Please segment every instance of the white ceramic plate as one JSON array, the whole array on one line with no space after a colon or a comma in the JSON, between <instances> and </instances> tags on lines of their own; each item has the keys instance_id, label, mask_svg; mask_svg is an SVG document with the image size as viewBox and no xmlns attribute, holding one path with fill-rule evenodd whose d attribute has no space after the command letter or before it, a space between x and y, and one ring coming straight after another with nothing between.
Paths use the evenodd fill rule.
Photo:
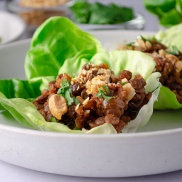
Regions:
<instances>
[{"instance_id":1,"label":"white ceramic plate","mask_svg":"<svg viewBox=\"0 0 182 182\"><path fill-rule=\"evenodd\" d=\"M156 174L174 171L182 169L182 109L175 111L155 111L151 119L147 125L139 130L137 133L129 134L107 135L93 135L71 134L37 131L26 128L20 125L6 112L0 114L0 160L23 167L35 170L57 174L87 177L124 177ZM29 48L30 40L25 40L19 42L11 43L0 48L0 78L24 78L24 59L26 52ZM139 35L150 34L150 32L118 31L97 31L92 33L104 43L109 42L112 44L122 42L127 40L132 41Z\"/></svg>"},{"instance_id":2,"label":"white ceramic plate","mask_svg":"<svg viewBox=\"0 0 182 182\"><path fill-rule=\"evenodd\" d=\"M15 14L3 11L0 11L0 37L1 39L0 44L2 44L14 41L18 39L24 32L26 28L26 24L24 22L20 17Z\"/></svg>"}]
</instances>

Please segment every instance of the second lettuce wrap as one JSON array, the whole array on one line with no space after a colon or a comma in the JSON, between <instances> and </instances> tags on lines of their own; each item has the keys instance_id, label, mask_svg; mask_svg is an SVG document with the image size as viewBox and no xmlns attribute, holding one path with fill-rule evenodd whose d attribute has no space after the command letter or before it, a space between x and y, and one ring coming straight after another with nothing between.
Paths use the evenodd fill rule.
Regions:
<instances>
[{"instance_id":1,"label":"second lettuce wrap","mask_svg":"<svg viewBox=\"0 0 182 182\"><path fill-rule=\"evenodd\" d=\"M145 37L141 36L137 38L135 42L127 45L123 45L118 49L123 50L127 50L140 51L152 57L156 64L155 68L152 72L160 72L161 74L160 81L162 85L159 95L158 99L155 103L153 108L161 110L172 109L178 109L182 108L182 61L181 63L182 57L182 52L179 50L182 50L182 45L180 39L182 29L182 25L180 24L169 29L163 32L161 31L156 34L156 36L152 36Z\"/></svg>"}]
</instances>

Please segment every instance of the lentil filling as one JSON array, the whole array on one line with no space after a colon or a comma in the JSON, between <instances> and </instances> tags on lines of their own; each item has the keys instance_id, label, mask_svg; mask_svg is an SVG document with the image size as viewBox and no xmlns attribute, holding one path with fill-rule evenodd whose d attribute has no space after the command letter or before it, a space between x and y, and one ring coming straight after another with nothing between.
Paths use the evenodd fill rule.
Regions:
<instances>
[{"instance_id":1,"label":"lentil filling","mask_svg":"<svg viewBox=\"0 0 182 182\"><path fill-rule=\"evenodd\" d=\"M73 78L66 73L58 75L55 81L50 82L47 90L42 91L42 94L33 102L39 112L42 114L46 121L51 122L57 122L62 123L66 125L72 129L80 129L84 128L89 130L90 129L103 124L108 123L112 124L118 133L120 132L125 125L136 117L138 112L143 105L147 104L152 94L150 93L146 93L144 86L146 85L146 81L139 75L132 76L131 72L125 70L121 71L119 75L115 75L112 70L110 70L106 64L95 65L91 64L83 65L81 72L77 76Z\"/></svg>"},{"instance_id":2,"label":"lentil filling","mask_svg":"<svg viewBox=\"0 0 182 182\"><path fill-rule=\"evenodd\" d=\"M177 98L178 102L182 104L182 56L182 52L181 52L174 46L173 46L169 49L164 45L159 42L154 38L150 39L146 39L142 36L141 39L136 39L137 45L133 44L123 45L118 48L121 50L135 50L140 51L145 53L153 58L156 64L154 72L160 72L161 76L159 80L160 81L162 85L167 87L172 91L173 91Z\"/></svg>"}]
</instances>

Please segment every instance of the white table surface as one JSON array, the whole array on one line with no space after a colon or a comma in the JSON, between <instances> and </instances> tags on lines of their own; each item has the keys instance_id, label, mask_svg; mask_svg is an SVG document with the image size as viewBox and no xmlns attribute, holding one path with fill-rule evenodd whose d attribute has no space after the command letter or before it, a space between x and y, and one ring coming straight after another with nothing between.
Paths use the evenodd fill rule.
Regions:
<instances>
[{"instance_id":1,"label":"white table surface","mask_svg":"<svg viewBox=\"0 0 182 182\"><path fill-rule=\"evenodd\" d=\"M75 177L65 176L53 174L45 173L31 170L20 167L6 163L7 162L0 161L0 182L54 182L120 182L118 181L125 182L181 182L182 180L182 170L174 172L149 176L138 177L120 178L87 178ZM118 2L124 5L132 5L136 11L142 13L145 17L147 21L144 30L149 31L157 31L159 27L157 21L155 17L148 13L142 5L142 0L113 0L112 2L118 3ZM5 1L0 0L0 9L1 11L4 7ZM29 38L32 36L31 35L27 33L28 34L22 38ZM109 2L109 0L99 0L105 2Z\"/></svg>"},{"instance_id":2,"label":"white table surface","mask_svg":"<svg viewBox=\"0 0 182 182\"><path fill-rule=\"evenodd\" d=\"M121 178L85 178L77 177L65 176L40 172L27 169L13 165L0 161L0 181L3 182L181 182L182 180L182 171L179 171L168 173L156 175L146 176L137 177Z\"/></svg>"}]
</instances>

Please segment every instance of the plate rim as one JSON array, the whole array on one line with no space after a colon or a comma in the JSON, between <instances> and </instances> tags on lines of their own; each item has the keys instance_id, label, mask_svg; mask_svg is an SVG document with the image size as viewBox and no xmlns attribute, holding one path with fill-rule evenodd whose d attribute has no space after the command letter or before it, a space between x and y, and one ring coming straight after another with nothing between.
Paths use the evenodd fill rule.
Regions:
<instances>
[{"instance_id":1,"label":"plate rim","mask_svg":"<svg viewBox=\"0 0 182 182\"><path fill-rule=\"evenodd\" d=\"M93 134L69 133L58 132L50 131L42 131L34 129L28 128L24 128L13 126L6 125L4 124L0 124L0 130L22 134L27 135L41 136L52 137L69 137L77 139L80 138L88 138L92 139L97 138L106 138L104 139L110 138L114 138L112 139L119 138L134 138L153 137L157 137L167 135L182 134L182 128L167 129L163 130L153 131L148 131L132 133L111 134ZM17 120L18 124L21 124L18 122Z\"/></svg>"}]
</instances>

